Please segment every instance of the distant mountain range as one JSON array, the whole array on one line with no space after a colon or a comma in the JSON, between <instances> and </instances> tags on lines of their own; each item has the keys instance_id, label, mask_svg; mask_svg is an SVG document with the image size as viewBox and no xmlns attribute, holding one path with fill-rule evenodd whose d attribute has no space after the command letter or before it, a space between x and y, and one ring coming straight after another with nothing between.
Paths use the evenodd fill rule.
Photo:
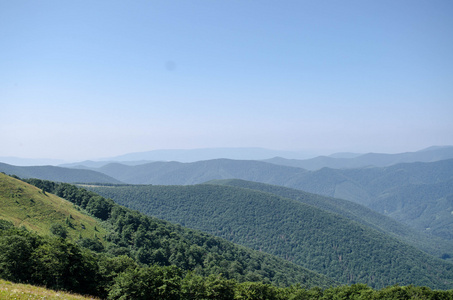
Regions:
<instances>
[{"instance_id":1,"label":"distant mountain range","mask_svg":"<svg viewBox=\"0 0 453 300\"><path fill-rule=\"evenodd\" d=\"M246 160L217 159L213 160L201 161L191 163L171 162L156 162L134 166L129 166L117 163L112 163L99 168L90 169L109 176L125 183L134 184L152 184L175 185L185 185L202 183L214 179L226 179L235 178L268 183L269 179L274 184L282 185L309 171L299 168L277 165L260 161Z\"/></svg>"},{"instance_id":2,"label":"distant mountain range","mask_svg":"<svg viewBox=\"0 0 453 300\"><path fill-rule=\"evenodd\" d=\"M330 156L321 156L310 159L301 160L293 159L289 159L281 157L275 157L264 161L281 165L303 168L309 170L318 170L325 167L336 169L354 168L371 167L369 166L380 167L385 167L401 163L420 162L431 162L453 158L453 146L434 146L420 151L395 154L369 153L367 154L334 154Z\"/></svg>"},{"instance_id":3,"label":"distant mountain range","mask_svg":"<svg viewBox=\"0 0 453 300\"><path fill-rule=\"evenodd\" d=\"M279 151L259 148L217 148L182 150L157 150L145 152L133 153L97 161L89 161L61 164L62 167L83 168L99 168L110 163L119 163L131 166L160 161L161 162L194 162L206 160L221 159L219 158L238 160L258 160L280 165L302 168L309 170L317 170L326 167L337 169L350 168L358 168L372 166L381 167L408 162L431 162L453 158L453 146L434 146L419 151L394 154L372 153L363 154L355 153L337 153L327 156L318 156L313 158L307 159L309 155L303 152Z\"/></svg>"},{"instance_id":4,"label":"distant mountain range","mask_svg":"<svg viewBox=\"0 0 453 300\"><path fill-rule=\"evenodd\" d=\"M54 165L59 165L65 163L65 161L64 160L52 159L44 159L46 158L40 159L23 158L17 157L0 157L0 163L3 163L18 166L33 166Z\"/></svg>"},{"instance_id":5,"label":"distant mountain range","mask_svg":"<svg viewBox=\"0 0 453 300\"><path fill-rule=\"evenodd\" d=\"M99 168L110 163L120 163L126 165L138 165L147 163L160 161L165 162L175 161L180 162L192 162L224 158L236 160L259 160L277 164L302 168L309 170L316 170L324 167L335 168L355 168L369 166L387 166L399 163L408 162L430 162L453 158L453 146L434 146L419 151L394 154L374 153L360 154L362 153L349 153L345 152L332 154L327 156L320 156L314 157L314 154L302 151L291 151L273 150L261 148L221 148L156 150L126 154L114 157L76 162L65 162L61 160L49 159L31 159L15 157L0 157L0 162L12 165L23 166L58 165L62 167L81 168Z\"/></svg>"},{"instance_id":6,"label":"distant mountain range","mask_svg":"<svg viewBox=\"0 0 453 300\"><path fill-rule=\"evenodd\" d=\"M255 148L219 148L185 149L156 150L144 152L131 153L106 159L104 160L113 161L165 161L194 162L196 161L223 158L239 160L262 160L278 156L293 159L304 159L313 156L308 153L301 151L284 151L267 149L254 147Z\"/></svg>"},{"instance_id":7,"label":"distant mountain range","mask_svg":"<svg viewBox=\"0 0 453 300\"><path fill-rule=\"evenodd\" d=\"M60 182L75 183L122 183L119 181L102 173L90 170L74 169L52 166L16 166L0 163L0 172L10 175L15 175L21 178L36 178Z\"/></svg>"}]
</instances>

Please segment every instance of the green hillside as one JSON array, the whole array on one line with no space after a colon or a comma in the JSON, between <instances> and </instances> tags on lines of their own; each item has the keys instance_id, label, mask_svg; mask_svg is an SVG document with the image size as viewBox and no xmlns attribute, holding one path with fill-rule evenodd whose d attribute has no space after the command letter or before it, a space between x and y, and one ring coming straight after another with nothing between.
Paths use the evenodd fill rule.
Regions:
<instances>
[{"instance_id":1,"label":"green hillside","mask_svg":"<svg viewBox=\"0 0 453 300\"><path fill-rule=\"evenodd\" d=\"M148 214L216 235L251 248L273 254L333 278L343 283L365 283L377 288L395 284L413 284L445 289L453 287L453 265L428 255L387 235L338 215L289 199L266 193L236 187L209 185L181 186L140 186L93 187L91 189L121 204Z\"/></svg>"},{"instance_id":2,"label":"green hillside","mask_svg":"<svg viewBox=\"0 0 453 300\"><path fill-rule=\"evenodd\" d=\"M64 225L68 232L68 234L73 240L81 238L95 238L95 236L101 238L106 235L107 230L103 228L97 220L80 211L71 203L63 199L22 181L0 173L0 219L6 220L11 222L16 226L23 226L40 234L49 234L52 225L57 224Z\"/></svg>"},{"instance_id":3,"label":"green hillside","mask_svg":"<svg viewBox=\"0 0 453 300\"><path fill-rule=\"evenodd\" d=\"M318 195L291 188L235 179L227 180L216 180L209 183L241 187L266 192L299 201L306 204L311 205L330 212L336 213L365 225L396 237L411 245L437 257L445 258L449 257L453 258L453 242L442 239L432 235L425 234L393 219L400 219L395 213L391 218L356 203L350 201ZM426 209L427 204L419 203L422 201L415 202L414 199L423 199L421 191L417 189L417 184L412 191L402 187L398 192L402 194L411 195L413 200L412 205L417 205L419 210L423 208ZM398 206L402 208L403 204L396 201L404 197L396 197L397 191L395 190L387 195L385 199L380 200L381 203L387 203L388 207ZM440 218L434 218L431 222L431 230L442 230L446 234L452 234L453 228L441 223ZM440 186L434 185L435 189L424 189L424 193L431 193L431 195L441 194L445 194L446 183L442 183ZM440 201L439 205L443 205L442 208L445 214L449 214L453 209L444 206L452 202L444 201ZM413 213L413 219L420 220L419 215ZM390 212L396 211L385 208ZM417 228L417 223L412 225ZM402 221L408 222L411 220L403 220ZM436 211L441 209L435 207Z\"/></svg>"}]
</instances>

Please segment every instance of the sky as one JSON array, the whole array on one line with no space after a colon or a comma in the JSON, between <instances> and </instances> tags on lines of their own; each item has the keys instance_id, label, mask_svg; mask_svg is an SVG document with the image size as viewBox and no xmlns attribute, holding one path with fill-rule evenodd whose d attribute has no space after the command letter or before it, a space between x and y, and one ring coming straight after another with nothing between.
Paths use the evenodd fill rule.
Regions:
<instances>
[{"instance_id":1,"label":"sky","mask_svg":"<svg viewBox=\"0 0 453 300\"><path fill-rule=\"evenodd\" d=\"M259 147L278 150L304 151L316 154L328 154L338 152L368 152L395 153L418 150L434 145L453 145L453 0L312 1L186 0L83 1L0 0L0 157L49 158L72 160L93 159L149 150L231 147Z\"/></svg>"}]
</instances>

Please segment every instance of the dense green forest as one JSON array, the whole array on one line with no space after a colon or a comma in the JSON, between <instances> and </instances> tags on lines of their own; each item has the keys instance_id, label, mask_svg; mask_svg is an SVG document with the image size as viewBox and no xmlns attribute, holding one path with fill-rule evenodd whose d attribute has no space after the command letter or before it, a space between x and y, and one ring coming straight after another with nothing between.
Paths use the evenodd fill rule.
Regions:
<instances>
[{"instance_id":1,"label":"dense green forest","mask_svg":"<svg viewBox=\"0 0 453 300\"><path fill-rule=\"evenodd\" d=\"M453 259L453 241L445 240L432 235L421 232L391 218L383 215L362 205L346 200L318 195L295 189L285 187L235 179L229 179L225 180L215 180L208 183L240 187L266 192L305 203L330 212L336 213L370 227L398 238L409 244L437 257L450 260ZM424 192L434 195L443 193L442 189L435 189L435 185L430 185L430 189L425 189ZM395 205L399 205L395 198L396 193L390 193L387 197L387 202ZM411 190L411 194L412 202L423 197L418 197L418 190ZM447 218L432 218L432 223L441 223ZM424 209L429 205L418 200L419 209ZM453 232L447 225L443 230L447 234ZM445 209L442 214L450 214L450 210ZM449 202L442 201L439 205L444 205ZM441 183L441 187L445 187L445 183ZM402 188L402 191L410 192Z\"/></svg>"},{"instance_id":2,"label":"dense green forest","mask_svg":"<svg viewBox=\"0 0 453 300\"><path fill-rule=\"evenodd\" d=\"M378 289L393 284L413 284L445 289L453 287L453 265L429 255L396 239L343 217L300 202L267 193L242 188L204 184L191 186L154 186L150 185L105 187L91 187L94 191L119 203L148 214L216 235L251 248L273 254L335 279L344 284L365 283Z\"/></svg>"},{"instance_id":3,"label":"dense green forest","mask_svg":"<svg viewBox=\"0 0 453 300\"><path fill-rule=\"evenodd\" d=\"M397 285L375 290L364 284L333 287L322 289L318 287L306 288L296 284L285 288L261 282L240 282L234 279L228 279L219 274L206 276L197 275L193 272L185 272L176 266L141 265L125 255L111 256L89 250L64 238L53 236L40 236L23 228L15 228L11 223L0 220L0 278L39 285L54 289L63 290L110 299L172 299L176 300L215 299L226 300L241 299L245 300L326 299L453 299L453 290L446 291L432 290L426 287L404 286Z\"/></svg>"}]
</instances>

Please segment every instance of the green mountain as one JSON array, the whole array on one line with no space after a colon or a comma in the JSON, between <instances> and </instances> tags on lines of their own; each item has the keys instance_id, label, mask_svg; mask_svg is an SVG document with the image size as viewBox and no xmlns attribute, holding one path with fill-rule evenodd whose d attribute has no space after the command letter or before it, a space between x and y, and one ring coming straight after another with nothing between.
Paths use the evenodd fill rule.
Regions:
<instances>
[{"instance_id":1,"label":"green mountain","mask_svg":"<svg viewBox=\"0 0 453 300\"><path fill-rule=\"evenodd\" d=\"M121 181L108 176L102 173L90 170L74 169L51 166L30 166L26 167L20 166L16 166L0 163L0 172L11 175L15 175L21 178L37 178L45 180L72 183L121 183Z\"/></svg>"},{"instance_id":2,"label":"green mountain","mask_svg":"<svg viewBox=\"0 0 453 300\"><path fill-rule=\"evenodd\" d=\"M343 283L365 283L375 287L382 287L395 284L408 284L423 285L435 288L453 288L453 264L435 258L394 238L339 215L290 199L267 193L236 187L205 184L190 186L157 186L149 185L127 186L90 187L90 189L121 204L159 218L204 231L257 250L273 254L300 265L326 275Z\"/></svg>"},{"instance_id":3,"label":"green mountain","mask_svg":"<svg viewBox=\"0 0 453 300\"><path fill-rule=\"evenodd\" d=\"M453 257L453 242L444 240L431 235L425 234L393 219L366 207L350 201L308 193L300 190L273 185L235 179L227 180L215 180L209 183L246 188L270 193L302 202L330 212L338 214L372 228L391 235L400 239L405 242L430 254L439 257L446 258ZM388 205L392 205L396 203L395 198L387 199ZM434 193L442 193L441 188L427 192ZM450 232L447 226L444 231L446 235ZM444 213L451 213L447 209ZM446 202L441 202L441 204L446 204ZM409 192L405 190L401 192ZM437 219L432 222L439 221Z\"/></svg>"},{"instance_id":4,"label":"green mountain","mask_svg":"<svg viewBox=\"0 0 453 300\"><path fill-rule=\"evenodd\" d=\"M168 266L173 265L184 271L192 271L199 276L205 276L222 274L227 278L239 281L259 281L284 286L298 283L306 287L320 286L327 287L336 284L333 280L288 261L271 255L236 245L223 239L148 216L121 206L92 192L69 184L38 180L29 180L35 187L0 173L0 197L3 209L0 219L13 221L19 225L25 225L34 230L42 227L45 234L49 223L66 222L65 216L69 218L72 228L81 245L86 241L82 232L91 224L97 234L96 239L102 238L105 242L104 254L111 256L126 255L132 258L139 264ZM98 220L93 224L85 220L78 209L94 216ZM47 217L40 217L47 212ZM0 266L2 259L0 250ZM55 193L58 197L50 194Z\"/></svg>"}]
</instances>

